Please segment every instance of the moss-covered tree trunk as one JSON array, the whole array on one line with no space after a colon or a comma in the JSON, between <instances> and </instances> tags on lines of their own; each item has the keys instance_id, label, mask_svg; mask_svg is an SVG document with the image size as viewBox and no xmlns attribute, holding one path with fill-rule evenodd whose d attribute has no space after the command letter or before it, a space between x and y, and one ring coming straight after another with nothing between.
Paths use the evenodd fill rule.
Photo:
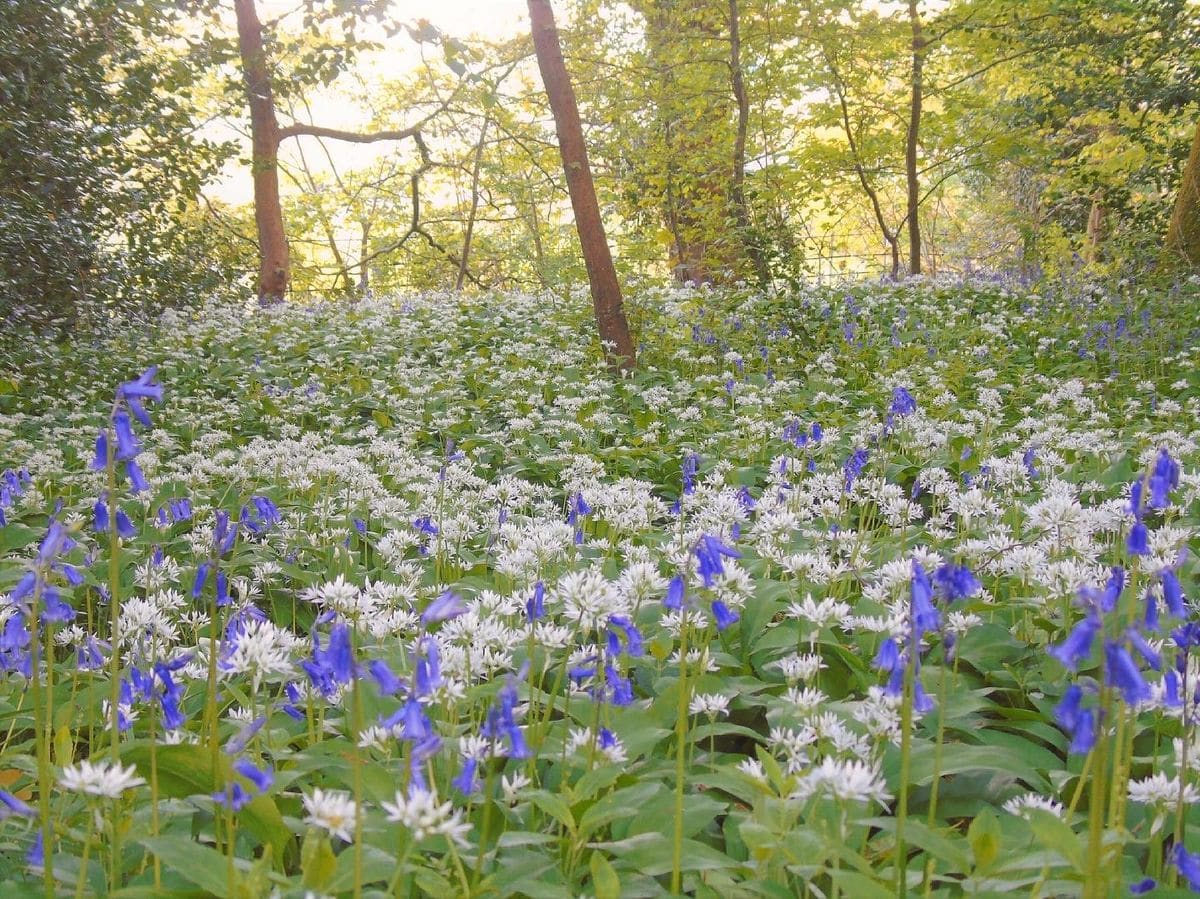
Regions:
<instances>
[{"instance_id":1,"label":"moss-covered tree trunk","mask_svg":"<svg viewBox=\"0 0 1200 899\"><path fill-rule=\"evenodd\" d=\"M1200 266L1200 123L1198 123L1188 160L1185 166L1174 209L1167 232L1165 244L1168 254L1176 263L1192 266Z\"/></svg>"}]
</instances>

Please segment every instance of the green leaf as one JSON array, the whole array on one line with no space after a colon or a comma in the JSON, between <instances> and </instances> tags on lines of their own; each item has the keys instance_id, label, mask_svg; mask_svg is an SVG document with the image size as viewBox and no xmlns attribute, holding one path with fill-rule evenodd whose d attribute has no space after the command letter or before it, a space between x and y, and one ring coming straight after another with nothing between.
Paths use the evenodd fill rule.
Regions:
<instances>
[{"instance_id":1,"label":"green leaf","mask_svg":"<svg viewBox=\"0 0 1200 899\"><path fill-rule=\"evenodd\" d=\"M240 877L235 869L231 891L227 857L210 847L188 837L170 835L144 838L138 841L167 868L219 899L235 896Z\"/></svg>"},{"instance_id":2,"label":"green leaf","mask_svg":"<svg viewBox=\"0 0 1200 899\"><path fill-rule=\"evenodd\" d=\"M1001 832L998 818L990 808L984 808L974 819L968 829L967 837L974 857L976 868L982 871L990 867L996 859L1000 850Z\"/></svg>"},{"instance_id":3,"label":"green leaf","mask_svg":"<svg viewBox=\"0 0 1200 899\"><path fill-rule=\"evenodd\" d=\"M301 870L304 886L310 889L321 891L325 885L329 883L337 868L337 861L327 837L315 828L310 828L306 834L301 849Z\"/></svg>"},{"instance_id":4,"label":"green leaf","mask_svg":"<svg viewBox=\"0 0 1200 899\"><path fill-rule=\"evenodd\" d=\"M578 839L585 842L595 830L616 820L631 817L639 813L643 805L655 794L666 789L660 783L644 782L614 792L603 797L585 811L579 822Z\"/></svg>"},{"instance_id":5,"label":"green leaf","mask_svg":"<svg viewBox=\"0 0 1200 899\"><path fill-rule=\"evenodd\" d=\"M169 798L185 798L195 795L209 795L214 791L214 782L219 790L234 776L229 758L223 753L218 755L218 778L214 781L212 764L213 756L209 748L196 745L157 746L156 759L159 793ZM247 831L262 843L271 847L272 858L276 864L281 864L292 834L285 824L274 800L269 795L259 795L247 804L238 815L239 822ZM122 752L123 760L134 765L147 781L151 780L149 746L135 744Z\"/></svg>"},{"instance_id":6,"label":"green leaf","mask_svg":"<svg viewBox=\"0 0 1200 899\"><path fill-rule=\"evenodd\" d=\"M559 796L544 790L532 790L524 795L537 807L560 823L570 834L574 835L576 831L576 824L573 814L565 801Z\"/></svg>"},{"instance_id":7,"label":"green leaf","mask_svg":"<svg viewBox=\"0 0 1200 899\"><path fill-rule=\"evenodd\" d=\"M621 887L619 875L604 855L599 852L593 852L590 858L589 865L592 877L592 887L595 893L596 899L618 899L621 895Z\"/></svg>"},{"instance_id":8,"label":"green leaf","mask_svg":"<svg viewBox=\"0 0 1200 899\"><path fill-rule=\"evenodd\" d=\"M1027 816L1031 828L1037 840L1047 847L1057 851L1078 874L1084 871L1084 850L1080 835L1076 834L1063 820L1056 815L1042 809L1031 809Z\"/></svg>"}]
</instances>

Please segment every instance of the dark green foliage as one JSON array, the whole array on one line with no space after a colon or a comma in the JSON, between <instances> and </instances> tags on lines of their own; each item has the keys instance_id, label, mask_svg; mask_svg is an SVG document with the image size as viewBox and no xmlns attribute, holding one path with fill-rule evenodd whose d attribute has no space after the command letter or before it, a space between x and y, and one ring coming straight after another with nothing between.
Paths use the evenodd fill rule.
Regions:
<instances>
[{"instance_id":1,"label":"dark green foliage","mask_svg":"<svg viewBox=\"0 0 1200 899\"><path fill-rule=\"evenodd\" d=\"M202 61L178 50L170 37L175 10L161 2L136 5L118 0L25 0L0 3L0 248L0 307L9 315L68 328L86 304L152 306L169 304L229 282L230 274L216 256L211 225L207 239L195 204L198 191L232 149L198 137L190 106L190 86Z\"/></svg>"}]
</instances>

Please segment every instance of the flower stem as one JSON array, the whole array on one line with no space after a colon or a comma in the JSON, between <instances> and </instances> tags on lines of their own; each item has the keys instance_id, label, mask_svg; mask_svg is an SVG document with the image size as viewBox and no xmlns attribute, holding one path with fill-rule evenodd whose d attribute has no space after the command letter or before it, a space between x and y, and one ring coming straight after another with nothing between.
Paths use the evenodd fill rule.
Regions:
<instances>
[{"instance_id":1,"label":"flower stem","mask_svg":"<svg viewBox=\"0 0 1200 899\"><path fill-rule=\"evenodd\" d=\"M676 764L673 843L672 850L672 893L677 895L681 892L682 873L681 869L682 861L685 764L689 704L686 663L687 658L688 616L686 606L681 614L677 713L676 724Z\"/></svg>"}]
</instances>

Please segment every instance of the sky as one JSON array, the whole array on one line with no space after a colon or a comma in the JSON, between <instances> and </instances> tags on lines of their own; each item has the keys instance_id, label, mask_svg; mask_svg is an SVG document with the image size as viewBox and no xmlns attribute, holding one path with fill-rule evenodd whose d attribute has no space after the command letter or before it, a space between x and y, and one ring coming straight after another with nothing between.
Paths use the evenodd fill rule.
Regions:
<instances>
[{"instance_id":1,"label":"sky","mask_svg":"<svg viewBox=\"0 0 1200 899\"><path fill-rule=\"evenodd\" d=\"M465 38L475 36L496 40L510 38L528 28L526 0L392 0L393 15L404 22L426 19L448 36ZM334 91L325 91L310 97L315 122L326 126L353 129L366 125L368 113ZM373 55L365 64L370 76L382 79L398 77L417 65L416 45L403 33L388 41L388 52ZM220 180L205 190L207 196L231 203L247 203L252 197L249 167L232 164L223 173ZM361 167L389 152L388 143L358 145L328 140L327 146L339 170ZM300 9L303 0L258 0L260 19L266 21ZM328 170L323 154L314 145L305 149L311 167L319 172ZM239 136L228 125L215 125L214 136L225 139ZM295 140L288 140L280 155L286 161L295 151ZM286 194L290 188L283 178L281 187ZM246 156L249 152L249 141L244 139ZM231 13L230 30L234 30Z\"/></svg>"}]
</instances>

